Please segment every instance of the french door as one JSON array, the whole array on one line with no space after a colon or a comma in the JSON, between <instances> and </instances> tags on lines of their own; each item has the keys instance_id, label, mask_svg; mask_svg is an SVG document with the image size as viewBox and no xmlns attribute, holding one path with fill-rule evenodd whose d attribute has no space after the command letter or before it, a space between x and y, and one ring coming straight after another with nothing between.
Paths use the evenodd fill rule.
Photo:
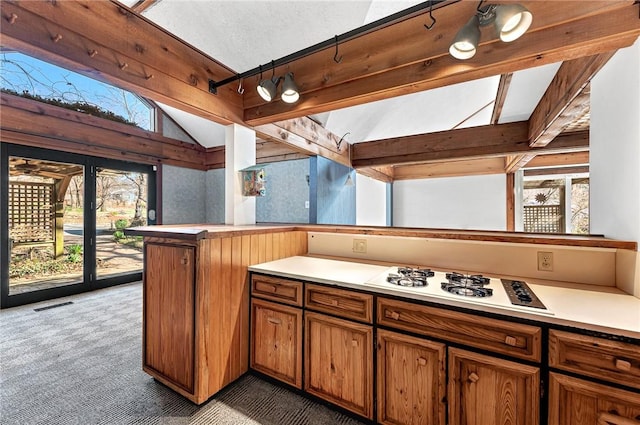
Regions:
<instances>
[{"instance_id":1,"label":"french door","mask_svg":"<svg viewBox=\"0 0 640 425\"><path fill-rule=\"evenodd\" d=\"M0 147L0 173L2 177L0 216L0 251L1 259L0 304L2 308L45 300L141 279L143 263L142 240L124 235L123 228L139 225L155 224L155 169L151 166L2 143Z\"/></svg>"}]
</instances>

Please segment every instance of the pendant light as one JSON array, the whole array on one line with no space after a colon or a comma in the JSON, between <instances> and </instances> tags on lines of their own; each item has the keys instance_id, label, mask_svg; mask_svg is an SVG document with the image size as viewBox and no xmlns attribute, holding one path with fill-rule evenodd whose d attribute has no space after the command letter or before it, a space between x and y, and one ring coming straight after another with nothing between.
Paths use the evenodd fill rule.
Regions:
<instances>
[{"instance_id":1,"label":"pendant light","mask_svg":"<svg viewBox=\"0 0 640 425\"><path fill-rule=\"evenodd\" d=\"M296 84L293 78L293 73L289 72L284 76L284 80L282 86L282 91L281 98L284 102L289 103L294 103L299 100L300 95Z\"/></svg>"}]
</instances>

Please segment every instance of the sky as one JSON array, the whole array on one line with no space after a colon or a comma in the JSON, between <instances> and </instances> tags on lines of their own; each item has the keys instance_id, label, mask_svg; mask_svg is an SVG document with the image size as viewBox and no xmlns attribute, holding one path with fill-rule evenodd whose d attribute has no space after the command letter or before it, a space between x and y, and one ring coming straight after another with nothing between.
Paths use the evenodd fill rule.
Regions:
<instances>
[{"instance_id":1,"label":"sky","mask_svg":"<svg viewBox=\"0 0 640 425\"><path fill-rule=\"evenodd\" d=\"M27 90L30 94L48 98L59 99L71 102L84 102L95 105L112 112L134 122L144 129L150 129L150 116L149 107L133 94L129 92L70 71L17 52L1 52L0 57L0 71L1 87L21 93Z\"/></svg>"}]
</instances>

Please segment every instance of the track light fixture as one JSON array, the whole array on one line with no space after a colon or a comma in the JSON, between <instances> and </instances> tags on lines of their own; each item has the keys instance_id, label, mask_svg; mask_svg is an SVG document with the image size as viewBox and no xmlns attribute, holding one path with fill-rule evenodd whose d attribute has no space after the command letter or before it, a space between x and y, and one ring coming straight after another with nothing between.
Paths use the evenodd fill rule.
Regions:
<instances>
[{"instance_id":1,"label":"track light fixture","mask_svg":"<svg viewBox=\"0 0 640 425\"><path fill-rule=\"evenodd\" d=\"M277 92L277 86L280 80L280 77L273 77L270 79L265 79L261 81L257 87L257 90L261 98L265 100L265 101L269 101L273 100L276 96Z\"/></svg>"},{"instance_id":2,"label":"track light fixture","mask_svg":"<svg viewBox=\"0 0 640 425\"><path fill-rule=\"evenodd\" d=\"M282 87L282 91L281 98L285 103L294 103L299 100L300 95L296 84L293 78L293 73L290 72L285 75L284 80Z\"/></svg>"},{"instance_id":3,"label":"track light fixture","mask_svg":"<svg viewBox=\"0 0 640 425\"><path fill-rule=\"evenodd\" d=\"M483 0L478 6L476 14L470 18L468 22L458 31L450 47L449 51L452 56L462 60L469 59L475 55L480 37L480 27L494 25L497 33L502 41L509 42L517 39L527 31L532 22L532 13L522 5L518 4L503 4L499 5L491 4L482 7Z\"/></svg>"}]
</instances>

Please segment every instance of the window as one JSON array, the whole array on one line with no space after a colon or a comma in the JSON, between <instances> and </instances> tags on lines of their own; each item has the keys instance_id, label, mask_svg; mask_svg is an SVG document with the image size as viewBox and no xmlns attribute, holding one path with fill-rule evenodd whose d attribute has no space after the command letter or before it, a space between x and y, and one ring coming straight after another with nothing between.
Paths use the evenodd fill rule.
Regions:
<instances>
[{"instance_id":1,"label":"window","mask_svg":"<svg viewBox=\"0 0 640 425\"><path fill-rule=\"evenodd\" d=\"M109 85L17 52L5 52L0 55L0 72L1 82L0 89L4 92L26 97L102 117L135 125L143 129L153 131L153 108L145 101L136 95L122 89Z\"/></svg>"}]
</instances>

